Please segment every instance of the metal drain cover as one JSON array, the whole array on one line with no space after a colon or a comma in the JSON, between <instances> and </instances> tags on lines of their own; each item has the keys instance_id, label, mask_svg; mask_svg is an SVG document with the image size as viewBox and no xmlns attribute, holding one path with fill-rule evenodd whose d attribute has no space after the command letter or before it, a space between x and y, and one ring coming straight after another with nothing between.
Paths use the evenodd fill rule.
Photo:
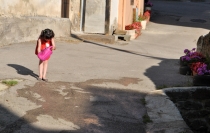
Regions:
<instances>
[{"instance_id":1,"label":"metal drain cover","mask_svg":"<svg viewBox=\"0 0 210 133\"><path fill-rule=\"evenodd\" d=\"M192 19L189 21L200 23L206 23L208 21L201 19Z\"/></svg>"}]
</instances>

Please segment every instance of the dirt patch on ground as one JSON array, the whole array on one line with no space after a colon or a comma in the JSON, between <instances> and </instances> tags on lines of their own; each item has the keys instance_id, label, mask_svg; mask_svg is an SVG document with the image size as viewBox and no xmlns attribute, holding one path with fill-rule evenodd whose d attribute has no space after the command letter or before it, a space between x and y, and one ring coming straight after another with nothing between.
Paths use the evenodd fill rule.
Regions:
<instances>
[{"instance_id":1,"label":"dirt patch on ground","mask_svg":"<svg viewBox=\"0 0 210 133\"><path fill-rule=\"evenodd\" d=\"M36 104L40 106L35 109L27 111L25 115L15 122L7 126L3 131L4 132L10 131L11 132L17 130L22 130L23 125L35 123L41 123L40 119L41 120L45 118L61 121L62 120L64 124L73 123L72 129L64 129L60 132L73 132L77 133L90 132L117 133L115 132L125 133L129 132L136 133L145 133L144 125L142 121L142 116L146 111L144 106L141 101L142 98L144 98L145 94L135 91L115 89L116 88L107 88L92 86L92 84L111 83L115 83L127 86L130 84L136 84L142 80L135 78L123 78L118 80L104 79L95 79L82 82L71 83L69 82L38 82L32 87L28 87L21 89L17 90L18 97L22 97L27 99ZM47 130L39 129L35 129L40 132L44 132ZM35 130L29 126L30 130ZM41 125L45 125L44 123Z\"/></svg>"}]
</instances>

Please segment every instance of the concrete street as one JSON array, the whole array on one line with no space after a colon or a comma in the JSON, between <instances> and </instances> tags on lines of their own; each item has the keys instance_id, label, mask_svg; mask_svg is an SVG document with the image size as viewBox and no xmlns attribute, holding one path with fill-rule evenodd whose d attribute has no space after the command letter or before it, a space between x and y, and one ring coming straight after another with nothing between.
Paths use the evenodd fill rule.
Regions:
<instances>
[{"instance_id":1,"label":"concrete street","mask_svg":"<svg viewBox=\"0 0 210 133\"><path fill-rule=\"evenodd\" d=\"M145 96L150 92L162 88L191 86L192 80L190 76L179 75L179 59L183 54L184 49L191 49L196 47L196 43L199 36L209 33L210 23L210 5L208 1L204 3L199 1L195 3L187 1L152 1L154 5L152 9L152 17L146 28L138 38L129 42L123 41L119 41L113 44L108 44L91 41L81 41L72 37L67 41L63 41L56 39L57 50L54 51L49 61L48 72L47 76L50 82L39 82L35 79L38 73L38 59L34 53L36 42L26 42L4 46L0 48L0 80L13 79L18 79L19 83L12 87L0 91L0 133L54 133L58 132L63 133L145 133L147 129L143 121L143 116L147 114L147 110L144 104Z\"/></svg>"}]
</instances>

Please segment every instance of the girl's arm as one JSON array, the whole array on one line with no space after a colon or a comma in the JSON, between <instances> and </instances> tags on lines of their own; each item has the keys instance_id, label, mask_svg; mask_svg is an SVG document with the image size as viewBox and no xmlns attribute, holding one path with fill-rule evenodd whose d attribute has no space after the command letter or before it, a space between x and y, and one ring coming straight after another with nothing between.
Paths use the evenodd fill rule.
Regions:
<instances>
[{"instance_id":1,"label":"girl's arm","mask_svg":"<svg viewBox=\"0 0 210 133\"><path fill-rule=\"evenodd\" d=\"M51 41L53 47L52 50L55 50L56 48L54 38L52 38Z\"/></svg>"},{"instance_id":2,"label":"girl's arm","mask_svg":"<svg viewBox=\"0 0 210 133\"><path fill-rule=\"evenodd\" d=\"M38 39L37 44L38 46L37 51L38 53L41 52L41 39Z\"/></svg>"}]
</instances>

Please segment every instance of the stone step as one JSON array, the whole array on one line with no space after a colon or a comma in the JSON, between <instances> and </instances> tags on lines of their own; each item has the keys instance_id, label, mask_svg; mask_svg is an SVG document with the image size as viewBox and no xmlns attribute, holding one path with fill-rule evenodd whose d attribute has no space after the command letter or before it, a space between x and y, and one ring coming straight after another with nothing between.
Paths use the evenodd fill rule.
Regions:
<instances>
[{"instance_id":1,"label":"stone step","mask_svg":"<svg viewBox=\"0 0 210 133\"><path fill-rule=\"evenodd\" d=\"M130 41L131 35L120 35L114 34L113 36L115 37L115 41L118 41L116 40L120 39L127 41Z\"/></svg>"}]
</instances>

